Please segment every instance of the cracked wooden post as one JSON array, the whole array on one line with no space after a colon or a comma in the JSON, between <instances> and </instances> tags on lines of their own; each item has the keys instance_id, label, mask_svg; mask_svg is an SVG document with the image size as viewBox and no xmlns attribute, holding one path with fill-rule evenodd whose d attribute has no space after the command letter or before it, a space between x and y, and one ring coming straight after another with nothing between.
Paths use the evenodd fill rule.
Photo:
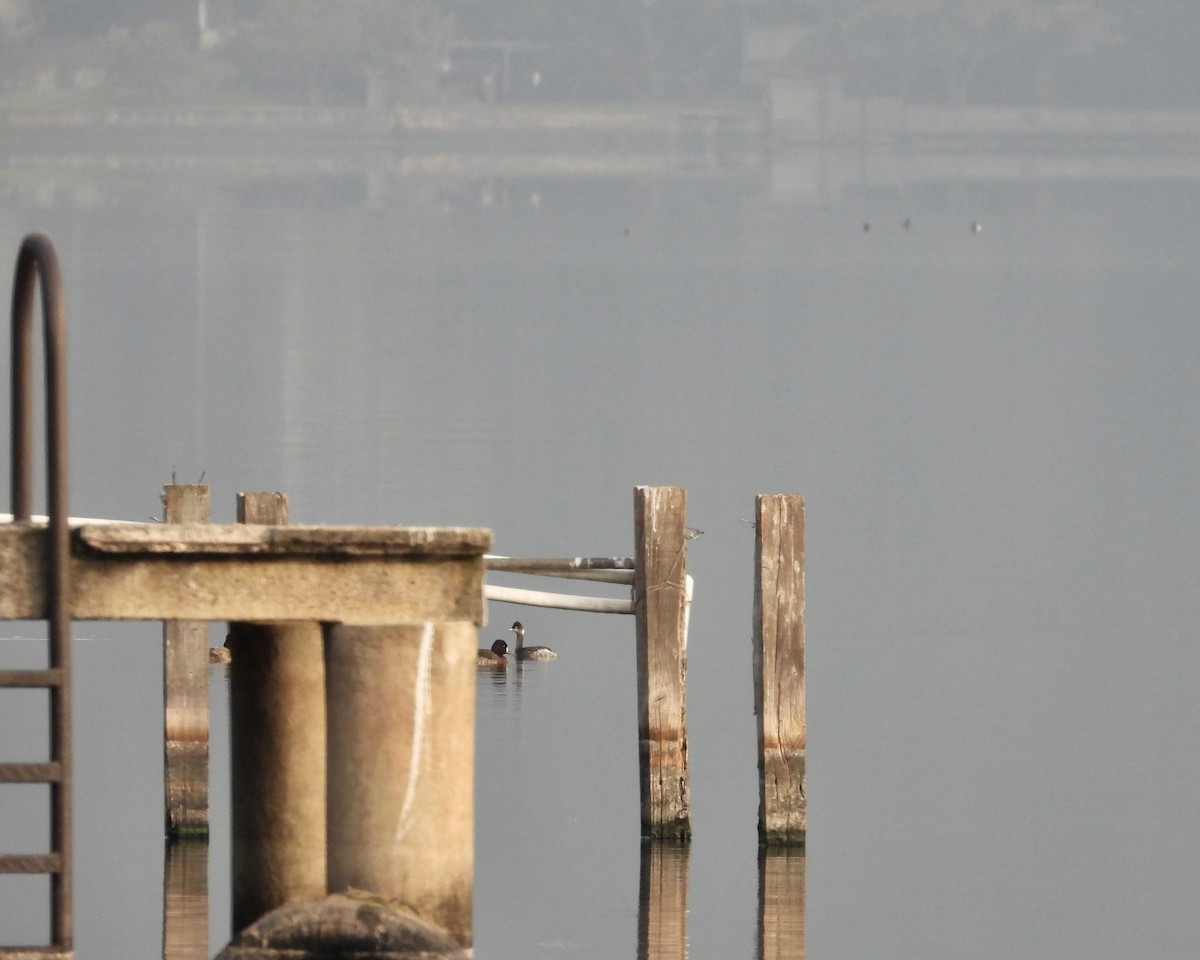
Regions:
<instances>
[{"instance_id":1,"label":"cracked wooden post","mask_svg":"<svg viewBox=\"0 0 1200 960\"><path fill-rule=\"evenodd\" d=\"M760 802L758 824L761 843L804 845L807 825L805 782L806 730L804 656L804 500L799 495L758 495L756 502L755 574L753 644L755 699L759 755Z\"/></svg>"},{"instance_id":2,"label":"cracked wooden post","mask_svg":"<svg viewBox=\"0 0 1200 960\"><path fill-rule=\"evenodd\" d=\"M331 893L361 889L398 904L444 929L465 948L472 944L475 663L478 632L473 624L463 622L377 627L331 625L325 630L328 710L328 880Z\"/></svg>"},{"instance_id":3,"label":"cracked wooden post","mask_svg":"<svg viewBox=\"0 0 1200 960\"><path fill-rule=\"evenodd\" d=\"M232 924L236 933L271 910L295 901L320 899L326 892L325 774L326 748L324 669L321 626L313 621L288 623L231 623L229 628L230 674ZM286 525L289 519L287 497L280 492L238 493L237 520L245 524Z\"/></svg>"},{"instance_id":4,"label":"cracked wooden post","mask_svg":"<svg viewBox=\"0 0 1200 960\"><path fill-rule=\"evenodd\" d=\"M687 597L686 582L686 491L680 487L638 487L634 491L635 529L635 564L634 597L637 643L638 725L642 836L659 839L688 839L691 833L685 697Z\"/></svg>"},{"instance_id":5,"label":"cracked wooden post","mask_svg":"<svg viewBox=\"0 0 1200 960\"><path fill-rule=\"evenodd\" d=\"M164 652L163 660L164 700L165 828L168 837L207 837L208 831L209 685L208 622L202 621L168 620L163 622ZM211 518L210 492L208 485L165 485L162 497L164 522L170 524L209 523Z\"/></svg>"}]
</instances>

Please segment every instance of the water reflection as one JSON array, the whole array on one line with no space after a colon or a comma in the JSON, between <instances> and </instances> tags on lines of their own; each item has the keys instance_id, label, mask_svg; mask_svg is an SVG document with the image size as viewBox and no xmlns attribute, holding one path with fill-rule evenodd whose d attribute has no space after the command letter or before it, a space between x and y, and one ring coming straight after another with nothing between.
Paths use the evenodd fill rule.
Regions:
<instances>
[{"instance_id":1,"label":"water reflection","mask_svg":"<svg viewBox=\"0 0 1200 960\"><path fill-rule=\"evenodd\" d=\"M638 960L687 960L687 899L690 844L673 841L643 840L641 850L638 927Z\"/></svg>"},{"instance_id":2,"label":"water reflection","mask_svg":"<svg viewBox=\"0 0 1200 960\"><path fill-rule=\"evenodd\" d=\"M206 960L208 953L208 872L209 846L206 840L167 840L165 847L163 936L163 960Z\"/></svg>"},{"instance_id":3,"label":"water reflection","mask_svg":"<svg viewBox=\"0 0 1200 960\"><path fill-rule=\"evenodd\" d=\"M761 847L759 853L759 924L756 960L802 960L805 956L805 903L806 857L804 848L784 847Z\"/></svg>"}]
</instances>

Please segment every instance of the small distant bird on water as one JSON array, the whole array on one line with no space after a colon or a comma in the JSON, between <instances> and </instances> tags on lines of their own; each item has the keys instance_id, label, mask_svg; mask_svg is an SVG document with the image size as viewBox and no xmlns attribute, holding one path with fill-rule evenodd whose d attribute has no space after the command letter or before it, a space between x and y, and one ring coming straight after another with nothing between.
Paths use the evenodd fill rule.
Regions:
<instances>
[{"instance_id":1,"label":"small distant bird on water","mask_svg":"<svg viewBox=\"0 0 1200 960\"><path fill-rule=\"evenodd\" d=\"M497 639L489 649L478 649L477 654L477 666L503 667L507 665L506 655L509 647L504 639Z\"/></svg>"},{"instance_id":2,"label":"small distant bird on water","mask_svg":"<svg viewBox=\"0 0 1200 960\"><path fill-rule=\"evenodd\" d=\"M685 540L691 541L697 539L703 535L705 531L692 527L687 527L684 532Z\"/></svg>"},{"instance_id":3,"label":"small distant bird on water","mask_svg":"<svg viewBox=\"0 0 1200 960\"><path fill-rule=\"evenodd\" d=\"M907 231L911 230L912 226L911 218L906 218L903 222L903 228Z\"/></svg>"},{"instance_id":4,"label":"small distant bird on water","mask_svg":"<svg viewBox=\"0 0 1200 960\"><path fill-rule=\"evenodd\" d=\"M515 621L510 629L516 636L515 656L518 661L543 660L550 660L557 659L556 652L545 646L524 646L524 637L525 629L520 621Z\"/></svg>"},{"instance_id":5,"label":"small distant bird on water","mask_svg":"<svg viewBox=\"0 0 1200 960\"><path fill-rule=\"evenodd\" d=\"M970 229L974 233L980 233L983 228L981 224L977 221L972 221Z\"/></svg>"},{"instance_id":6,"label":"small distant bird on water","mask_svg":"<svg viewBox=\"0 0 1200 960\"><path fill-rule=\"evenodd\" d=\"M864 222L862 228L863 232L869 232L870 228L870 222Z\"/></svg>"}]
</instances>

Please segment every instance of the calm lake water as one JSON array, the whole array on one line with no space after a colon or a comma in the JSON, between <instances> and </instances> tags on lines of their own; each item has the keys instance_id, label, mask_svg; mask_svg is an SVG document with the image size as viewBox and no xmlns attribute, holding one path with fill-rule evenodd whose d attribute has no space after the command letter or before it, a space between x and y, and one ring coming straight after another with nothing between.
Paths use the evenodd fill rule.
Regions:
<instances>
[{"instance_id":1,"label":"calm lake water","mask_svg":"<svg viewBox=\"0 0 1200 960\"><path fill-rule=\"evenodd\" d=\"M73 514L138 519L159 515L158 491L173 478L212 484L216 520L232 521L237 490L285 490L296 522L481 525L495 530L497 552L516 556L627 555L632 547L632 487L675 483L688 489L695 591L689 646L688 719L695 835L687 856L661 851L653 869L686 873L686 911L648 920L638 816L633 621L494 604L480 639L490 644L517 616L560 660L478 679L476 945L481 958L792 957L806 935L812 957L1191 957L1200 938L1200 807L1198 669L1200 326L1200 179L1184 161L1172 175L1090 174L1086 153L1070 179L1019 175L1002 180L928 176L914 159L798 155L759 169L638 175L461 175L262 174L231 181L197 172L143 173L92 168L7 180L0 196L0 252L37 228L58 242L69 310ZM157 956L163 941L161 643L158 625L76 625L77 943L81 957ZM770 906L761 922L750 645L754 494L790 491L806 495L810 827L806 913ZM194 955L214 954L229 938L226 686L214 667L209 942ZM43 888L5 878L0 894L3 940L44 937ZM39 831L35 801L6 796L1 846L22 850ZM3 707L0 746L12 760L43 733Z\"/></svg>"}]
</instances>

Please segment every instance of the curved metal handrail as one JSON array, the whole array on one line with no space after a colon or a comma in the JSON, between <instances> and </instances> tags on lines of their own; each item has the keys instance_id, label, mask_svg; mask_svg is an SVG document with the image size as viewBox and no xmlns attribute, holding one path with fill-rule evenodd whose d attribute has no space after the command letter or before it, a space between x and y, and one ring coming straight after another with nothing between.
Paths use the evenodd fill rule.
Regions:
<instances>
[{"instance_id":1,"label":"curved metal handrail","mask_svg":"<svg viewBox=\"0 0 1200 960\"><path fill-rule=\"evenodd\" d=\"M30 234L22 243L15 268L12 307L11 403L12 511L15 522L29 522L32 514L33 314L35 288L39 286L43 311L46 405L46 437L49 561L47 596L50 668L59 672L62 680L51 689L51 756L59 765L59 777L52 787L51 844L61 859L52 877L52 932L56 946L70 948L72 941L71 890L72 877L71 848L70 694L69 535L67 499L67 477L65 317L61 275L54 244L46 234Z\"/></svg>"}]
</instances>

